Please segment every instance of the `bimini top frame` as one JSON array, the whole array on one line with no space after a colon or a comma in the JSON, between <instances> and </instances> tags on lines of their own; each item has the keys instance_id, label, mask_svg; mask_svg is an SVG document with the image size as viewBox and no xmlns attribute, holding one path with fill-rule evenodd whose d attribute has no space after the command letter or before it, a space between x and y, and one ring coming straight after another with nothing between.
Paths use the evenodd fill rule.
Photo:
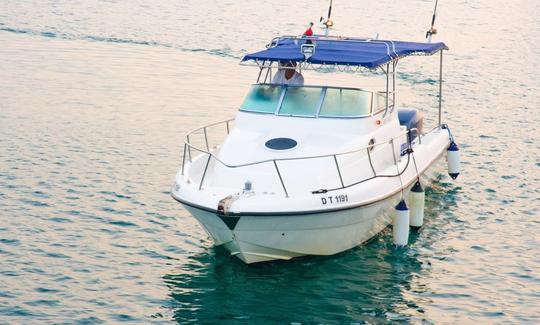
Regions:
<instances>
[{"instance_id":1,"label":"bimini top frame","mask_svg":"<svg viewBox=\"0 0 540 325\"><path fill-rule=\"evenodd\" d=\"M319 70L327 68L342 70L358 68L374 69L395 61L401 58L412 55L432 55L439 51L449 49L444 43L426 43L386 40L378 40L347 37L337 37L316 35L308 37L284 36L274 38L267 46L267 49L244 56L241 63L247 65L255 65L259 67L269 67L275 62L293 62L300 63L302 69L310 69Z\"/></svg>"},{"instance_id":2,"label":"bimini top frame","mask_svg":"<svg viewBox=\"0 0 540 325\"><path fill-rule=\"evenodd\" d=\"M377 40L362 38L334 36L315 35L313 36L282 36L272 39L265 50L245 55L242 59L241 64L255 66L260 69L257 82L261 79L262 70L267 70L264 82L272 80L272 68L287 69L313 70L327 72L337 71L350 72L358 72L364 70L373 70L380 68L386 75L386 109L384 116L389 113L389 97L391 92L393 98L392 102L396 103L395 96L396 67L400 59L412 55L431 55L440 52L439 92L438 101L438 127L442 126L442 85L443 51L449 49L443 42L427 43L387 40ZM392 86L392 91L390 91L390 75ZM287 65L290 61L293 65Z\"/></svg>"}]
</instances>

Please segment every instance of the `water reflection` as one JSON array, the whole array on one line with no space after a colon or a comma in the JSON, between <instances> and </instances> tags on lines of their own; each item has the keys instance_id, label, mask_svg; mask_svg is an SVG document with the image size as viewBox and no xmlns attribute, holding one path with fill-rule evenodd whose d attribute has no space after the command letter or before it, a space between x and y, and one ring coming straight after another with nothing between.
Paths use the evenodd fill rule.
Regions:
<instances>
[{"instance_id":1,"label":"water reflection","mask_svg":"<svg viewBox=\"0 0 540 325\"><path fill-rule=\"evenodd\" d=\"M170 306L174 319L181 323L206 323L221 322L244 323L318 323L339 322L378 323L382 321L427 321L423 308L429 301L429 288L425 279L430 277L431 258L442 258L453 252L438 252L428 257L422 254L425 247L431 247L446 231L453 228L454 216L449 218L442 213L455 204L459 189L446 182L441 174L429 188L426 215L426 227L418 232L412 232L409 247L397 249L393 247L390 227L364 246L333 256L323 257L305 257L290 261L278 261L247 266L238 260L230 257L227 251L218 247L190 257L189 261L174 272L165 276L164 280L170 291Z\"/></svg>"},{"instance_id":2,"label":"water reflection","mask_svg":"<svg viewBox=\"0 0 540 325\"><path fill-rule=\"evenodd\" d=\"M411 284L412 280L422 272L422 264L412 251L394 250L383 234L367 245L332 257L309 257L287 262L274 262L248 266L232 258L222 249L216 248L195 256L189 262L176 272L165 277L173 301L174 319L179 322L208 323L221 321L272 322L282 322L319 323L334 320L342 322L376 319L407 319L422 312L415 302L403 295L401 291L421 287Z\"/></svg>"}]
</instances>

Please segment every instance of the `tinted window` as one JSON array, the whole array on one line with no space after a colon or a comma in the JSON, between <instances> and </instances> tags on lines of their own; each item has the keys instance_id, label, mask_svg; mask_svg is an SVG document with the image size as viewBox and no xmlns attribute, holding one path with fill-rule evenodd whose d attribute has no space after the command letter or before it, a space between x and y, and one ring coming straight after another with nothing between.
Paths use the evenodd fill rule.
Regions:
<instances>
[{"instance_id":1,"label":"tinted window","mask_svg":"<svg viewBox=\"0 0 540 325\"><path fill-rule=\"evenodd\" d=\"M279 113L280 115L303 116L308 116L312 117L316 116L321 94L321 88L315 88L293 87L290 86L286 88L286 92Z\"/></svg>"},{"instance_id":2,"label":"tinted window","mask_svg":"<svg viewBox=\"0 0 540 325\"><path fill-rule=\"evenodd\" d=\"M375 93L373 109L374 113L385 109L386 107L386 92L378 92L376 93ZM390 93L389 100L389 107L391 108L393 104L392 100L392 96Z\"/></svg>"},{"instance_id":3,"label":"tinted window","mask_svg":"<svg viewBox=\"0 0 540 325\"><path fill-rule=\"evenodd\" d=\"M338 89L328 88L325 96L321 110L319 115L329 117L342 117L363 116L371 114L371 106L372 94L373 93L359 90L347 89Z\"/></svg>"},{"instance_id":4,"label":"tinted window","mask_svg":"<svg viewBox=\"0 0 540 325\"><path fill-rule=\"evenodd\" d=\"M320 106L319 117L358 117L367 116L385 109L386 105L386 92L377 92L373 93L369 91L358 89L347 89L315 87L303 87L263 84L257 84L252 86L250 91L241 106L242 111L273 114L279 109L278 115L306 117L316 117ZM321 105L321 97L324 91L325 95ZM283 99L279 108L278 106L283 95ZM389 106L393 105L390 101Z\"/></svg>"},{"instance_id":5,"label":"tinted window","mask_svg":"<svg viewBox=\"0 0 540 325\"><path fill-rule=\"evenodd\" d=\"M241 106L241 110L263 113L274 113L277 108L283 87L276 85L253 85L250 91Z\"/></svg>"}]
</instances>

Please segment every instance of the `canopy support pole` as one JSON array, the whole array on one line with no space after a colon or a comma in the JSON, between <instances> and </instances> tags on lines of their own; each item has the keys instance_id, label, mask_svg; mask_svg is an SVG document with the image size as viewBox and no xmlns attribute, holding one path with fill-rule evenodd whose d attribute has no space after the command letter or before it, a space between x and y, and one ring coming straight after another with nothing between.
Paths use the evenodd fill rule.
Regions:
<instances>
[{"instance_id":1,"label":"canopy support pole","mask_svg":"<svg viewBox=\"0 0 540 325\"><path fill-rule=\"evenodd\" d=\"M269 67L267 67L266 74L264 79L264 83L267 83L267 80L269 75L271 71L271 68ZM271 74L270 76L270 81L271 79Z\"/></svg>"},{"instance_id":2,"label":"canopy support pole","mask_svg":"<svg viewBox=\"0 0 540 325\"><path fill-rule=\"evenodd\" d=\"M388 113L389 105L389 70L390 66L389 63L387 63L386 68L386 104L386 108L384 116L385 118Z\"/></svg>"},{"instance_id":3,"label":"canopy support pole","mask_svg":"<svg viewBox=\"0 0 540 325\"><path fill-rule=\"evenodd\" d=\"M260 78L263 70L264 68L265 67L260 67L259 73L257 79L257 83L261 82L260 81Z\"/></svg>"},{"instance_id":4,"label":"canopy support pole","mask_svg":"<svg viewBox=\"0 0 540 325\"><path fill-rule=\"evenodd\" d=\"M390 112L393 112L396 107L396 102L395 98L396 90L396 72L397 60L393 62L392 79L393 77L392 81L393 85L392 84L393 89L392 96L393 94L392 107L392 111Z\"/></svg>"},{"instance_id":5,"label":"canopy support pole","mask_svg":"<svg viewBox=\"0 0 540 325\"><path fill-rule=\"evenodd\" d=\"M440 130L442 123L442 121L441 123L442 115L442 92L443 72L443 51L441 48L440 53L440 65L439 84L439 97L438 116L438 126Z\"/></svg>"}]
</instances>

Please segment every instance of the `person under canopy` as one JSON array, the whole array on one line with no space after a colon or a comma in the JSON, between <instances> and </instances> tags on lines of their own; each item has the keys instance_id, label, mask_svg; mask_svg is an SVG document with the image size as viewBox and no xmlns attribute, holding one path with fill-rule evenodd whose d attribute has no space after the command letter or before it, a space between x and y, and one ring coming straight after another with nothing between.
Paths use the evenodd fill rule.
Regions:
<instances>
[{"instance_id":1,"label":"person under canopy","mask_svg":"<svg viewBox=\"0 0 540 325\"><path fill-rule=\"evenodd\" d=\"M280 63L280 67L275 75L272 80L272 83L277 84L296 86L304 86L304 78L300 72L296 71L295 66L296 68L296 62L292 61L289 61L285 63Z\"/></svg>"}]
</instances>

